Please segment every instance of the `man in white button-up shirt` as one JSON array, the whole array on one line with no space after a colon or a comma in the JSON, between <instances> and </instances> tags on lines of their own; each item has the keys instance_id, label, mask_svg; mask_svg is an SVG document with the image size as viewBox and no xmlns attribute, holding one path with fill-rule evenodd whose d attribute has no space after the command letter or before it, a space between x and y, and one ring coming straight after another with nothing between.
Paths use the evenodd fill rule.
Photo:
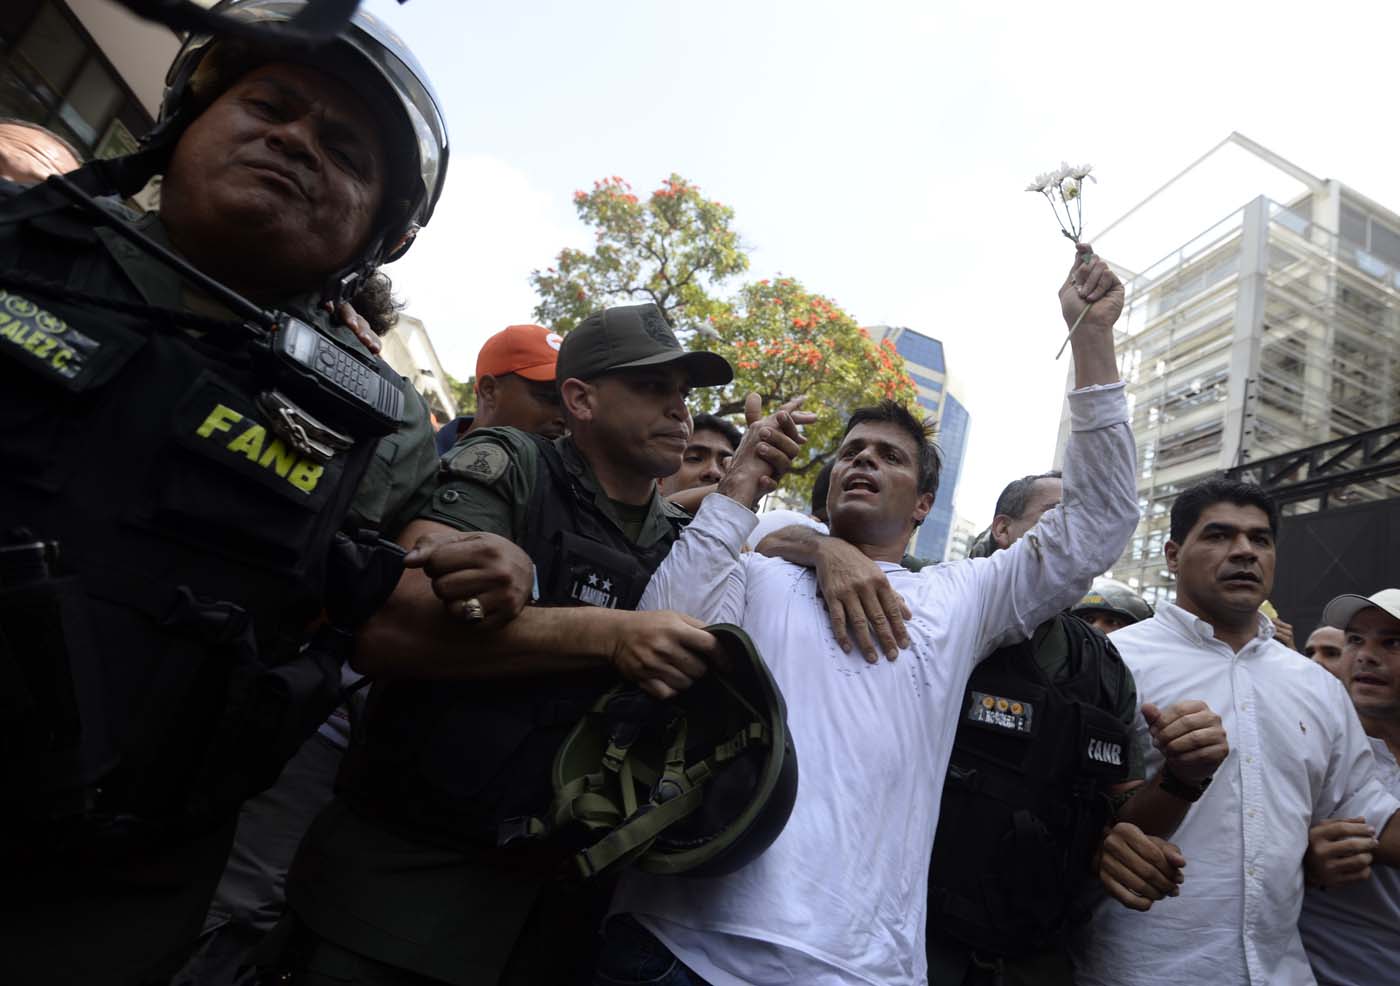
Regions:
<instances>
[{"instance_id":1,"label":"man in white button-up shirt","mask_svg":"<svg viewBox=\"0 0 1400 986\"><path fill-rule=\"evenodd\" d=\"M1061 291L1063 314L1072 323L1088 301L1096 301L1074 337L1077 390L1071 394L1072 432L1065 455L1063 501L1015 546L994 556L910 572L899 565L913 528L930 510L937 476L933 449L907 410L882 408L854 416L837 454L828 501L832 536L857 545L880 566L912 611L896 661L872 661L838 646L811 568L740 550L758 521L750 509L756 493L745 448L763 437L751 429L718 491L705 504L650 583L641 606L677 608L707 621L738 622L748 631L784 691L802 775L788 826L763 856L728 877L705 879L626 873L617 897L597 982L735 985L781 983L916 986L924 982L927 870L942 787L967 677L976 661L1078 600L1093 578L1116 559L1137 521L1133 444L1113 353L1111 327L1121 307L1121 287L1106 266L1081 249L1087 259Z\"/></svg>"},{"instance_id":2,"label":"man in white button-up shirt","mask_svg":"<svg viewBox=\"0 0 1400 986\"><path fill-rule=\"evenodd\" d=\"M1400 980L1400 868L1373 865L1376 842L1373 829L1361 818L1331 820L1313 827L1305 865L1309 886L1298 927L1320 986L1368 986ZM1390 588L1366 597L1346 594L1331 601L1324 610L1323 622L1343 636L1343 649L1335 672L1347 688L1375 754L1380 781L1393 794L1400 798L1400 676L1400 589Z\"/></svg>"},{"instance_id":3,"label":"man in white button-up shirt","mask_svg":"<svg viewBox=\"0 0 1400 986\"><path fill-rule=\"evenodd\" d=\"M1361 817L1380 835L1374 857L1383 863L1400 861L1400 823L1392 819L1400 804L1379 782L1370 745L1343 686L1324 669L1274 640L1274 625L1257 611L1272 588L1278 515L1274 504L1260 488L1223 480L1209 480L1180 494L1173 507L1166 559L1177 583L1177 604L1161 604L1154 618L1113 633L1112 638L1132 670L1143 701L1162 707L1182 699L1202 699L1223 718L1231 750L1207 789L1166 776L1161 786L1187 800L1199 797L1173 836L1188 864L1180 895L1156 902L1145 915L1109 905L1100 908L1079 943L1075 961L1081 986L1162 986L1195 980L1226 986L1299 986L1315 982L1297 932L1309 827L1326 819ZM1149 775L1161 764L1155 750L1149 754Z\"/></svg>"}]
</instances>

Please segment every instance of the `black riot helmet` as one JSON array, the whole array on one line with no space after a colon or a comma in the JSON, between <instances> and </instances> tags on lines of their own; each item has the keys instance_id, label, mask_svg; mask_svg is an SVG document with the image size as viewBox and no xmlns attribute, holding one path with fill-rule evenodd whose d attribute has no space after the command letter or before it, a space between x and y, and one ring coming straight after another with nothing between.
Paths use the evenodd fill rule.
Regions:
<instances>
[{"instance_id":1,"label":"black riot helmet","mask_svg":"<svg viewBox=\"0 0 1400 986\"><path fill-rule=\"evenodd\" d=\"M325 70L388 111L390 175L381 212L359 266L367 270L400 257L431 216L445 181L448 158L448 139L444 117L427 75L401 38L373 16L358 9L334 41L312 48L300 43L190 35L168 70L159 121L142 143L172 147L189 123L235 80L259 64L273 60L299 61ZM224 20L239 21L265 28L261 36L272 38L278 25L288 24L307 7L307 0L224 0L213 9Z\"/></svg>"},{"instance_id":2,"label":"black riot helmet","mask_svg":"<svg viewBox=\"0 0 1400 986\"><path fill-rule=\"evenodd\" d=\"M744 630L732 625L709 626L728 656L727 669L714 668L671 701L654 701L628 682L609 691L573 730L560 747L551 773L555 797L544 826L561 836L571 832L581 849L575 858L581 873L587 877L628 863L648 872L712 877L730 873L756 858L777 838L790 816L797 793L798 767L782 694Z\"/></svg>"}]
</instances>

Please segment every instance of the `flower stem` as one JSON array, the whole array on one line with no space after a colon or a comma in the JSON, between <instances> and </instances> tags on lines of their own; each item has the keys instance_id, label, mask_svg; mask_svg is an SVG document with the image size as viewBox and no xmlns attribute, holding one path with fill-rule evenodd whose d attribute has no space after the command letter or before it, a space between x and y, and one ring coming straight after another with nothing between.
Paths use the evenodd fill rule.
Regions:
<instances>
[{"instance_id":1,"label":"flower stem","mask_svg":"<svg viewBox=\"0 0 1400 986\"><path fill-rule=\"evenodd\" d=\"M1066 228L1066 221L1061 219L1060 212L1056 205L1053 193L1048 191L1042 191L1050 205L1063 234L1073 239L1073 238ZM1068 217L1068 212L1066 207L1066 220Z\"/></svg>"},{"instance_id":2,"label":"flower stem","mask_svg":"<svg viewBox=\"0 0 1400 986\"><path fill-rule=\"evenodd\" d=\"M1081 323L1085 315L1092 306L1092 301L1084 307L1076 318L1062 344L1055 358L1057 361L1061 358L1065 349L1069 344L1075 332Z\"/></svg>"}]
</instances>

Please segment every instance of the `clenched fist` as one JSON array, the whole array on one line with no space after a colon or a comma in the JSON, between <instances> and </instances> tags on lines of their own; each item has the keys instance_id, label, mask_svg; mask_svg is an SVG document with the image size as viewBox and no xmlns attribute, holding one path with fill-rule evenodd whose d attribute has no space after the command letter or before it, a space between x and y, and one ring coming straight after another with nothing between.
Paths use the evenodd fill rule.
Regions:
<instances>
[{"instance_id":1,"label":"clenched fist","mask_svg":"<svg viewBox=\"0 0 1400 986\"><path fill-rule=\"evenodd\" d=\"M1186 782L1201 784L1210 779L1229 754L1228 741L1220 717L1201 701L1189 700L1173 704L1162 711L1149 702L1142 706L1142 713L1149 727L1154 745L1164 758L1173 775Z\"/></svg>"}]
</instances>

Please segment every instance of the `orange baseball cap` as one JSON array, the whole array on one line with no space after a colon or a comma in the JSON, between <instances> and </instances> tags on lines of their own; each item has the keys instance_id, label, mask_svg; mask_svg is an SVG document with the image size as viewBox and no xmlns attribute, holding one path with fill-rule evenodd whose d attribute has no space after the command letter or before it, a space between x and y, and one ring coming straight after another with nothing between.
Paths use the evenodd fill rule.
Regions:
<instances>
[{"instance_id":1,"label":"orange baseball cap","mask_svg":"<svg viewBox=\"0 0 1400 986\"><path fill-rule=\"evenodd\" d=\"M511 325L487 339L479 352L476 369L477 379L488 375L497 376L514 373L532 381L543 382L555 380L557 356L563 339L560 335L542 326L532 324Z\"/></svg>"}]
</instances>

